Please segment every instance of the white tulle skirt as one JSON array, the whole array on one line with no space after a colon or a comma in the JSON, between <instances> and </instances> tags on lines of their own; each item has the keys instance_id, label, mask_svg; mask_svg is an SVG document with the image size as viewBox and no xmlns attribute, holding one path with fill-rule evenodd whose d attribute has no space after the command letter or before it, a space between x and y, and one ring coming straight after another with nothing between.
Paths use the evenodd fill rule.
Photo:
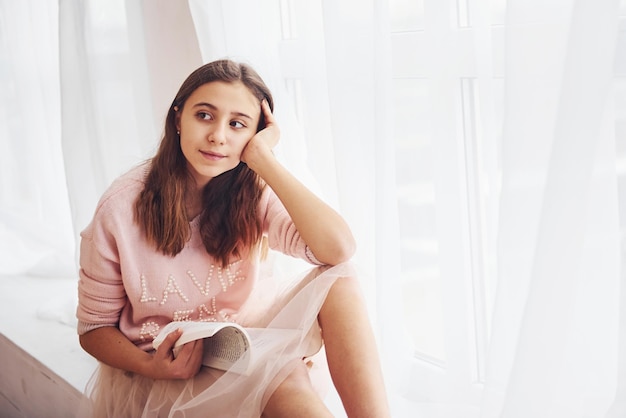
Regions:
<instances>
[{"instance_id":1,"label":"white tulle skirt","mask_svg":"<svg viewBox=\"0 0 626 418\"><path fill-rule=\"evenodd\" d=\"M331 268L323 267L315 268L291 282L281 290L262 285L257 287L238 315L236 321L245 327L266 328L289 328L301 330L297 335L288 337L278 346L273 346L270 352L255 353L251 374L245 375L203 367L197 376L187 381L167 380L155 380L100 364L87 386L85 399L77 415L81 417L194 417L244 418L260 417L269 398L277 387L300 362L306 362L315 388L323 396L330 382L317 316L333 283L343 277L354 277L355 273L351 264L345 263Z\"/></svg>"}]
</instances>

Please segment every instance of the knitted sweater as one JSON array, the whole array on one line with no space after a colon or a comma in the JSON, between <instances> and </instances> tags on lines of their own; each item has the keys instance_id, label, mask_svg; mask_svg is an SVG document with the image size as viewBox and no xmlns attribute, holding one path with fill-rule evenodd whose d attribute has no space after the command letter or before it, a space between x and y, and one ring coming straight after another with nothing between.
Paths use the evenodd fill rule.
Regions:
<instances>
[{"instance_id":1,"label":"knitted sweater","mask_svg":"<svg viewBox=\"0 0 626 418\"><path fill-rule=\"evenodd\" d=\"M190 222L191 236L182 251L173 257L165 255L147 241L142 230L134 220L134 204L144 185L147 168L145 164L134 169L116 180L103 195L97 206L93 220L81 234L80 261L79 302L77 312L79 335L102 326L116 326L134 343L144 350L151 350L151 343L161 327L173 320L221 321L226 320L236 321L238 312L251 293L259 274L259 251L248 251L249 255L234 259L224 269L207 253L200 238L198 217ZM266 187L260 200L258 214L270 248L292 256L302 258L314 264L319 264L302 239L283 205L271 189Z\"/></svg>"}]
</instances>

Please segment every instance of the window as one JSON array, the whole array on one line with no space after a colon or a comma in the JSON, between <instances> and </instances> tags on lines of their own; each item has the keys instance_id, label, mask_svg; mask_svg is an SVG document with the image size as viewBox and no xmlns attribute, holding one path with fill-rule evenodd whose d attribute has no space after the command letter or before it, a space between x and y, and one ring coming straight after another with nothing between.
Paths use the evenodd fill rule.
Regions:
<instances>
[{"instance_id":1,"label":"window","mask_svg":"<svg viewBox=\"0 0 626 418\"><path fill-rule=\"evenodd\" d=\"M393 137L389 138L394 150L399 243L400 287L403 307L401 313L412 348L415 371L412 387L418 394L436 399L459 394L448 393L448 388L464 386L465 395L472 393L473 384L481 380L489 328L489 308L493 293L493 233L487 220L497 216L492 199L497 188L497 170L496 133L488 130L480 120L485 117L496 117L497 78L498 60L489 48L477 50L477 37L499 38L502 28L491 24L502 20L502 1L494 3L493 12L485 18L475 2L464 0L453 2L433 2L418 0L391 0L385 5L388 16L375 16L390 42L391 70L388 81ZM331 116L328 112L328 78L333 77L325 64L334 57L327 50L343 40L333 38L324 19L332 14L325 9L335 6L340 14L345 5L331 6L326 2L299 2L280 0L273 15L280 16L281 37L280 52L285 83L308 141L322 141L332 136ZM318 175L329 168L328 157L317 152L333 148L309 142L308 159L312 170ZM360 29L359 19L367 20L367 11L361 10L358 16L351 16L352 28ZM334 179L327 172L329 184Z\"/></svg>"},{"instance_id":2,"label":"window","mask_svg":"<svg viewBox=\"0 0 626 418\"><path fill-rule=\"evenodd\" d=\"M477 50L479 36L497 37L501 30L491 22L502 16L496 13L483 20L477 3L463 0L435 4L392 0L390 4L392 28L393 67L399 216L401 225L403 294L408 328L412 336L416 369L414 387L417 394L439 398L450 396L448 388L463 386L466 395L472 393L473 384L482 381L489 328L489 309L493 296L494 265L492 221L497 214L493 197L497 187L497 146L495 132L487 131L482 118L495 116L495 62L491 51Z\"/></svg>"}]
</instances>

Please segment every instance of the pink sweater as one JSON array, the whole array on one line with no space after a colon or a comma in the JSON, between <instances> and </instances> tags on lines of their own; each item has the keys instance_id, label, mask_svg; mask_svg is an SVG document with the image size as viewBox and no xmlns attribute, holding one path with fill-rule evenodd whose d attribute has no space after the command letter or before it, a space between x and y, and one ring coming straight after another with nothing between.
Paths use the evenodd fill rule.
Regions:
<instances>
[{"instance_id":1,"label":"pink sweater","mask_svg":"<svg viewBox=\"0 0 626 418\"><path fill-rule=\"evenodd\" d=\"M151 343L161 327L173 320L198 320L202 321L235 320L239 309L251 293L259 273L259 255L254 255L232 260L226 268L221 268L205 250L200 237L198 217L190 223L192 234L184 249L174 257L164 255L147 242L140 228L134 221L134 202L143 188L147 167L143 165L132 170L115 181L101 198L92 221L81 234L79 301L77 312L79 335L102 326L117 326L130 340L143 349L151 350ZM270 248L295 257L300 257L314 264L320 264L305 245L283 205L270 188L266 187L259 205L259 214Z\"/></svg>"}]
</instances>

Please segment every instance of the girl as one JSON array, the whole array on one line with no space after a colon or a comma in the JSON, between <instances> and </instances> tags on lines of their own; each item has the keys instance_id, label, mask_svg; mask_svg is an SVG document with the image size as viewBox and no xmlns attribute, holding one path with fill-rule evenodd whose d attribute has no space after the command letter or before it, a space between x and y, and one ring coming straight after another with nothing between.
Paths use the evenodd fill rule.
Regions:
<instances>
[{"instance_id":1,"label":"girl","mask_svg":"<svg viewBox=\"0 0 626 418\"><path fill-rule=\"evenodd\" d=\"M310 374L311 364L319 365L318 357L310 358L322 348L322 337L332 379L349 417L387 417L389 413L374 340L356 278L348 262L356 247L349 228L341 216L308 190L278 162L271 151L280 136L274 117L272 95L257 73L247 65L221 60L201 66L184 81L167 114L164 135L155 157L116 180L99 201L93 220L81 234L78 328L81 346L101 363L88 388L89 401L82 412L97 416L331 417ZM259 353L250 376L201 367L203 341L187 343L175 359L171 350L181 331L171 332L156 352L151 345L160 328L174 320L233 321L248 327L299 329L301 335L284 339L280 349ZM319 265L283 291L275 291L260 272L265 244L274 249Z\"/></svg>"}]
</instances>

